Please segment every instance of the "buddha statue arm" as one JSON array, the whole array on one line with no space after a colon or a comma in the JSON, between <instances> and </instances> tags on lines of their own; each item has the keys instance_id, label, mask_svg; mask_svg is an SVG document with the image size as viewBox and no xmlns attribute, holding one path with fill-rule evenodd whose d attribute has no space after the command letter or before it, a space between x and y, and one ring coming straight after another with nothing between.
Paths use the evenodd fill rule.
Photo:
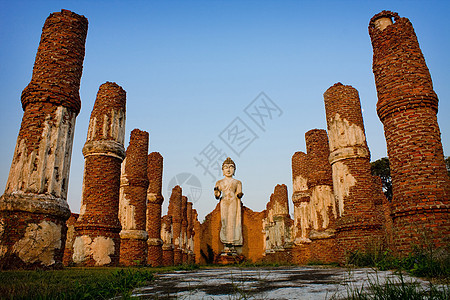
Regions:
<instances>
[{"instance_id":1,"label":"buddha statue arm","mask_svg":"<svg viewBox=\"0 0 450 300\"><path fill-rule=\"evenodd\" d=\"M242 184L239 180L237 184L236 195L238 199L241 199L242 198L244 194L242 192Z\"/></svg>"}]
</instances>

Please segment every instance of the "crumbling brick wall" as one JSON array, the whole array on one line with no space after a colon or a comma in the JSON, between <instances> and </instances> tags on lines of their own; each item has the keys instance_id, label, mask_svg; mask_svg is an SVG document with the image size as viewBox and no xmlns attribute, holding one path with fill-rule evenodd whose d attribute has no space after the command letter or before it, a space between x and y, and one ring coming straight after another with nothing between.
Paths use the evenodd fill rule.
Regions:
<instances>
[{"instance_id":1,"label":"crumbling brick wall","mask_svg":"<svg viewBox=\"0 0 450 300\"><path fill-rule=\"evenodd\" d=\"M331 166L328 159L330 153L327 134L325 130L319 129L314 129L305 133L305 137L307 153L299 152L295 153L292 159L292 165L294 192L293 196L294 206L294 218L296 226L295 237L295 246L293 258L293 262L303 264L311 261L318 262L332 262L336 261L335 223L337 216L337 210L332 185L332 175Z\"/></svg>"},{"instance_id":2,"label":"crumbling brick wall","mask_svg":"<svg viewBox=\"0 0 450 300\"><path fill-rule=\"evenodd\" d=\"M66 200L67 194L75 119L80 110L81 104L79 93L80 82L85 51L85 43L88 25L87 19L68 10L64 10L60 12L52 13L45 22L37 52L31 81L22 93L21 100L24 113L4 194L0 199L0 269L60 266L62 264L64 247L67 229L65 223L70 216L70 211Z\"/></svg>"},{"instance_id":3,"label":"crumbling brick wall","mask_svg":"<svg viewBox=\"0 0 450 300\"><path fill-rule=\"evenodd\" d=\"M372 244L383 241L382 225L383 221L380 212L375 210L375 201L381 192L374 184L370 169L370 153L366 141L363 121L358 91L352 87L337 83L328 89L324 95L328 131L330 154L329 160L332 166L333 180L333 190L337 201L339 216L337 223L337 240L341 256L349 251L364 250Z\"/></svg>"},{"instance_id":4,"label":"crumbling brick wall","mask_svg":"<svg viewBox=\"0 0 450 300\"><path fill-rule=\"evenodd\" d=\"M147 193L147 230L149 237L148 242L148 251L147 264L153 266L160 266L163 262L163 242L161 238L161 219L162 211L161 206L164 200L162 193L163 158L161 154L157 152L153 152L148 155L148 171L147 175L149 180L149 185ZM173 249L171 249L172 263L169 264L173 265ZM171 230L171 218L167 226Z\"/></svg>"},{"instance_id":5,"label":"crumbling brick wall","mask_svg":"<svg viewBox=\"0 0 450 300\"><path fill-rule=\"evenodd\" d=\"M387 11L383 11L370 19L369 30L373 48L373 69L378 96L377 113L384 127L391 172L393 188L392 210L394 243L395 249L406 254L414 244L424 242L423 235L436 246L441 246L447 243L450 232L449 204L450 182L445 166L439 128L437 121L438 99L433 89L431 77L411 22L395 13Z\"/></svg>"},{"instance_id":6,"label":"crumbling brick wall","mask_svg":"<svg viewBox=\"0 0 450 300\"><path fill-rule=\"evenodd\" d=\"M120 247L120 264L126 266L145 265L147 262L147 244L148 234L146 229L147 191L149 183L147 172L147 160L149 140L149 136L148 132L135 129L131 132L129 145L126 151L126 157L122 164L122 169L120 193L119 220L120 219L122 228L120 235L121 240Z\"/></svg>"},{"instance_id":7,"label":"crumbling brick wall","mask_svg":"<svg viewBox=\"0 0 450 300\"><path fill-rule=\"evenodd\" d=\"M119 261L120 241L119 234L121 227L118 216L121 164L125 156L124 141L126 92L116 83L106 82L100 86L91 116L88 131L87 140L83 149L85 160L82 201L79 217L75 226L76 233L73 258L74 264L86 266L102 266L117 265Z\"/></svg>"}]
</instances>

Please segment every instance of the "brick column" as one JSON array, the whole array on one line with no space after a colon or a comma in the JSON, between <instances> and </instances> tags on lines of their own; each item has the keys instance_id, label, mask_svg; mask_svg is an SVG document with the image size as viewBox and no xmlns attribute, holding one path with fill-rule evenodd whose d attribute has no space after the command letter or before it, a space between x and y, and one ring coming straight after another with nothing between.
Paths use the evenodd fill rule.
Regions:
<instances>
[{"instance_id":1,"label":"brick column","mask_svg":"<svg viewBox=\"0 0 450 300\"><path fill-rule=\"evenodd\" d=\"M366 141L359 97L357 90L350 86L344 86L339 82L328 89L324 95L328 131L330 154L329 160L332 166L333 178L333 188L339 210L339 218L337 222L337 238L341 253L357 250L364 250L368 244L376 242L382 238L381 224L382 222L379 215L375 213L375 203L376 193L370 169L370 153Z\"/></svg>"},{"instance_id":2,"label":"brick column","mask_svg":"<svg viewBox=\"0 0 450 300\"><path fill-rule=\"evenodd\" d=\"M119 261L120 241L119 234L121 227L118 217L121 164L125 156L124 142L125 124L125 114L126 92L115 83L107 82L100 86L91 116L88 131L87 140L83 149L85 160L82 201L79 217L75 226L76 234L73 258L75 264L86 266L96 266L117 265Z\"/></svg>"},{"instance_id":3,"label":"brick column","mask_svg":"<svg viewBox=\"0 0 450 300\"><path fill-rule=\"evenodd\" d=\"M173 189L170 197L168 211L168 215L172 217L172 236L174 247L174 265L178 265L182 264L182 252L181 248L182 246L181 242L182 242L181 236L182 226L182 191L181 187L177 185Z\"/></svg>"},{"instance_id":4,"label":"brick column","mask_svg":"<svg viewBox=\"0 0 450 300\"><path fill-rule=\"evenodd\" d=\"M174 265L174 248L172 236L172 216L168 215L165 215L162 219L161 237L163 242L162 249L162 261L164 266L170 266Z\"/></svg>"},{"instance_id":5,"label":"brick column","mask_svg":"<svg viewBox=\"0 0 450 300\"><path fill-rule=\"evenodd\" d=\"M187 256L188 250L187 231L188 225L187 208L187 204L188 200L186 196L182 196L182 206L181 210L182 214L182 219L181 236L181 240L182 258L182 262L183 264L187 264L188 254Z\"/></svg>"},{"instance_id":6,"label":"brick column","mask_svg":"<svg viewBox=\"0 0 450 300\"><path fill-rule=\"evenodd\" d=\"M411 23L407 18L400 17L397 13L384 11L372 17L368 26L373 48L373 69L378 96L377 113L384 127L391 172L393 189L392 212L394 245L397 250L405 253L411 251L411 246L424 242L424 234L428 243L440 246L448 244L450 233L449 199L450 191L450 182L445 165L439 127L437 122L438 98L433 89L431 77Z\"/></svg>"},{"instance_id":7,"label":"brick column","mask_svg":"<svg viewBox=\"0 0 450 300\"><path fill-rule=\"evenodd\" d=\"M67 194L75 121L81 106L79 91L88 25L87 18L66 10L60 12L52 13L45 22L37 52L31 81L22 93L21 100L24 113L4 194L0 199L0 269L19 268L52 267L61 266L67 229L65 223L70 216L70 211L67 202Z\"/></svg>"},{"instance_id":8,"label":"brick column","mask_svg":"<svg viewBox=\"0 0 450 300\"><path fill-rule=\"evenodd\" d=\"M161 207L164 199L162 195L163 158L159 152L153 152L148 155L148 169L149 187L147 193L147 230L149 235L148 244L148 249L147 264L153 266L160 266L162 263L162 245L163 243L161 239L161 216L162 212Z\"/></svg>"},{"instance_id":9,"label":"brick column","mask_svg":"<svg viewBox=\"0 0 450 300\"><path fill-rule=\"evenodd\" d=\"M309 239L319 239L328 238L334 236L334 227L337 216L337 211L333 191L332 167L328 160L330 153L328 137L326 130L320 129L314 129L305 133L305 137L307 153L311 163L309 167L311 171L308 176L308 186L311 192L311 203L312 214L310 220L312 226L312 230L309 234Z\"/></svg>"},{"instance_id":10,"label":"brick column","mask_svg":"<svg viewBox=\"0 0 450 300\"><path fill-rule=\"evenodd\" d=\"M194 219L193 208L193 203L191 202L187 202L187 219L188 223L187 228L187 241L186 245L187 249L187 255L188 255L187 259L187 263L189 264L193 264L195 263L194 254L193 234L194 222L193 217Z\"/></svg>"},{"instance_id":11,"label":"brick column","mask_svg":"<svg viewBox=\"0 0 450 300\"><path fill-rule=\"evenodd\" d=\"M308 189L308 180L310 165L311 165L310 160L306 153L302 152L295 152L292 158L293 193L292 198L294 205L294 242L298 244L311 241L307 237L309 226L307 219L308 209L311 195Z\"/></svg>"},{"instance_id":12,"label":"brick column","mask_svg":"<svg viewBox=\"0 0 450 300\"><path fill-rule=\"evenodd\" d=\"M75 237L75 230L74 226L79 216L79 214L72 213L70 217L66 222L67 228L67 237L66 239L64 252L63 261L64 266L70 266L73 262L72 258L73 254L73 245Z\"/></svg>"},{"instance_id":13,"label":"brick column","mask_svg":"<svg viewBox=\"0 0 450 300\"><path fill-rule=\"evenodd\" d=\"M131 132L129 145L126 151L126 157L122 165L122 170L120 195L119 218L121 222L122 229L120 233L121 242L120 247L120 264L126 266L145 265L147 261L147 240L148 236L146 228L147 191L149 183L147 175L147 159L149 140L149 133L138 129L135 129Z\"/></svg>"},{"instance_id":14,"label":"brick column","mask_svg":"<svg viewBox=\"0 0 450 300\"><path fill-rule=\"evenodd\" d=\"M265 251L266 255L284 251L292 246L291 226L291 222L289 215L288 193L286 185L282 184L283 185L278 184L274 189L274 192L271 194L270 199L266 206L266 214L263 220L263 230L265 234ZM275 262L276 261L284 260L282 257L274 257Z\"/></svg>"}]
</instances>

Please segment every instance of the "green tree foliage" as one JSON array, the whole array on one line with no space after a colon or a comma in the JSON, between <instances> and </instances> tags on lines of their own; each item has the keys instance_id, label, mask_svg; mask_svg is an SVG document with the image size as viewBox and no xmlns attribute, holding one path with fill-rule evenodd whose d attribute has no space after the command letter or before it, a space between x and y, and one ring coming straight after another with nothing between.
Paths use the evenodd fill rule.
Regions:
<instances>
[{"instance_id":1,"label":"green tree foliage","mask_svg":"<svg viewBox=\"0 0 450 300\"><path fill-rule=\"evenodd\" d=\"M389 160L386 156L382 158L377 160L373 162L371 162L371 171L372 175L377 176L381 178L383 192L388 200L391 201L393 196L392 187L392 182L390 172Z\"/></svg>"}]
</instances>

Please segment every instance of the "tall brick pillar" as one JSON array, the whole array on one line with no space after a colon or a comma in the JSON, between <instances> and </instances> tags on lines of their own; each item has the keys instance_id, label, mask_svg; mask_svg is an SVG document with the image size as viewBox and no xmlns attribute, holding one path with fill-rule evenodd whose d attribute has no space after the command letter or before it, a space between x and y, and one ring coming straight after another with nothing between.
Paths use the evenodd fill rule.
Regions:
<instances>
[{"instance_id":1,"label":"tall brick pillar","mask_svg":"<svg viewBox=\"0 0 450 300\"><path fill-rule=\"evenodd\" d=\"M71 216L67 200L67 194L75 121L81 106L79 91L88 25L87 18L66 10L60 12L52 13L45 22L37 52L31 81L22 93L21 100L24 113L4 194L0 199L0 269L61 266L67 229L64 222Z\"/></svg>"},{"instance_id":2,"label":"tall brick pillar","mask_svg":"<svg viewBox=\"0 0 450 300\"><path fill-rule=\"evenodd\" d=\"M182 196L182 206L181 210L182 214L182 220L181 235L181 239L182 259L182 263L186 265L188 256L187 254L188 250L187 245L187 230L188 226L187 209L187 204L188 200L186 196Z\"/></svg>"},{"instance_id":3,"label":"tall brick pillar","mask_svg":"<svg viewBox=\"0 0 450 300\"><path fill-rule=\"evenodd\" d=\"M339 212L339 218L337 222L337 240L340 251L344 254L349 251L364 250L367 246L382 239L381 218L375 210L375 200L377 196L370 168L370 153L366 142L365 133L359 97L357 90L350 86L344 86L339 82L328 89L324 95L328 131L330 154L329 160L332 166L333 178L333 188Z\"/></svg>"},{"instance_id":4,"label":"tall brick pillar","mask_svg":"<svg viewBox=\"0 0 450 300\"><path fill-rule=\"evenodd\" d=\"M163 216L161 222L162 223L161 230L161 237L163 242L162 247L162 261L164 266L170 266L174 265L174 248L172 236L172 216L168 215Z\"/></svg>"},{"instance_id":5,"label":"tall brick pillar","mask_svg":"<svg viewBox=\"0 0 450 300\"><path fill-rule=\"evenodd\" d=\"M147 193L147 231L149 235L148 244L148 249L147 264L153 266L160 266L162 263L162 246L163 242L161 238L161 216L162 212L161 207L164 199L162 195L163 158L161 154L157 152L153 152L148 155L148 171L149 187Z\"/></svg>"},{"instance_id":6,"label":"tall brick pillar","mask_svg":"<svg viewBox=\"0 0 450 300\"><path fill-rule=\"evenodd\" d=\"M126 157L122 164L122 169L120 195L119 218L121 222L122 229L120 233L121 242L120 247L120 264L126 266L145 265L147 261L147 240L148 236L146 228L147 191L149 183L147 175L147 158L149 142L149 133L138 129L135 129L131 132L129 145L126 151Z\"/></svg>"},{"instance_id":7,"label":"tall brick pillar","mask_svg":"<svg viewBox=\"0 0 450 300\"><path fill-rule=\"evenodd\" d=\"M172 236L174 248L173 253L174 251L174 265L178 265L182 264L182 239L181 235L182 229L182 191L181 187L177 185L173 189L170 197L168 211L168 215L172 217Z\"/></svg>"},{"instance_id":8,"label":"tall brick pillar","mask_svg":"<svg viewBox=\"0 0 450 300\"><path fill-rule=\"evenodd\" d=\"M187 264L191 264L195 263L194 254L193 234L194 222L193 217L194 219L193 208L193 203L191 202L187 202L187 219L188 223L187 228L187 240L186 245L188 258L187 256Z\"/></svg>"},{"instance_id":9,"label":"tall brick pillar","mask_svg":"<svg viewBox=\"0 0 450 300\"><path fill-rule=\"evenodd\" d=\"M433 89L431 77L412 25L409 20L389 11L383 11L372 18L368 26L373 48L373 69L378 96L377 113L384 127L391 172L393 188L392 212L395 248L401 252L408 252L414 244L418 244L424 241L424 234L429 242L433 242L435 246L441 246L447 243L450 235L449 199L450 191L450 182L445 166L439 128L437 121L438 99Z\"/></svg>"},{"instance_id":10,"label":"tall brick pillar","mask_svg":"<svg viewBox=\"0 0 450 300\"><path fill-rule=\"evenodd\" d=\"M118 217L121 164L125 156L124 145L126 92L115 83L107 82L100 86L91 116L88 131L87 140L83 148L83 153L85 160L82 200L80 215L75 225L76 235L74 246L73 260L75 264L86 266L98 266L115 265L119 264L120 238L119 233L122 228Z\"/></svg>"}]
</instances>

